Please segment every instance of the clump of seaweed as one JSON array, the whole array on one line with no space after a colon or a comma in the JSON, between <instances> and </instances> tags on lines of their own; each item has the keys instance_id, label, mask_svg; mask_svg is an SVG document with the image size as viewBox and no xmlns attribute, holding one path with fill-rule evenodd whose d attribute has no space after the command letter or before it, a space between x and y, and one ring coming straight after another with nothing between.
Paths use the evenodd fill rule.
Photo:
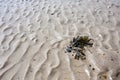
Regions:
<instances>
[{"instance_id":1,"label":"clump of seaweed","mask_svg":"<svg viewBox=\"0 0 120 80\"><path fill-rule=\"evenodd\" d=\"M67 46L66 50L69 54L70 53L73 51L75 54L75 59L79 60L80 57L81 60L85 60L86 58L86 56L84 52L85 52L85 47L89 46L90 47L94 46L92 45L94 44L90 41L94 39L89 38L89 36L76 36L78 37L74 37L72 41L71 40L69 46Z\"/></svg>"}]
</instances>

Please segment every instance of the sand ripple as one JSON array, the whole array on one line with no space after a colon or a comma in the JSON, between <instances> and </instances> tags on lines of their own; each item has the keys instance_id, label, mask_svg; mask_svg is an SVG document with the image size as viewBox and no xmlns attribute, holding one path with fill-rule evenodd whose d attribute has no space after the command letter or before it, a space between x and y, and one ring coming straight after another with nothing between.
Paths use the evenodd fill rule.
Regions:
<instances>
[{"instance_id":1,"label":"sand ripple","mask_svg":"<svg viewBox=\"0 0 120 80\"><path fill-rule=\"evenodd\" d=\"M106 79L113 80L119 80L120 78L120 48L120 10L120 1L118 0L115 1L111 0L54 0L0 0L0 57L0 80L82 80L108 80ZM86 52L87 58L86 62L74 60L71 55L65 53L65 47L73 36L77 35L88 35L94 39L94 47Z\"/></svg>"}]
</instances>

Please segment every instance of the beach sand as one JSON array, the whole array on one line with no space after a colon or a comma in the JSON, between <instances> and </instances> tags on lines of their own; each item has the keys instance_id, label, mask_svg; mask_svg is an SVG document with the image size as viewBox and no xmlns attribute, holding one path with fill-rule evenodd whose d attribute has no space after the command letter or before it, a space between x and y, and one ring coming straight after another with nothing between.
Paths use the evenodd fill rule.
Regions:
<instances>
[{"instance_id":1,"label":"beach sand","mask_svg":"<svg viewBox=\"0 0 120 80\"><path fill-rule=\"evenodd\" d=\"M120 0L0 0L0 80L120 80L120 23ZM92 48L87 48L87 51L85 53L87 58L84 61L80 60L75 60L72 54L65 53L65 49L68 44L69 46L69 41L74 37L80 35L85 36L85 35L89 36L94 40L94 44Z\"/></svg>"}]
</instances>

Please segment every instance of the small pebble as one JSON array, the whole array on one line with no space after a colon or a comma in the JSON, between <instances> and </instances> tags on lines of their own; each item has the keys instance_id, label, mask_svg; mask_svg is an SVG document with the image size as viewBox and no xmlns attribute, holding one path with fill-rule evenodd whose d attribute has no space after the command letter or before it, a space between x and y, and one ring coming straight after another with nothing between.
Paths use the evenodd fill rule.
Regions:
<instances>
[{"instance_id":1,"label":"small pebble","mask_svg":"<svg viewBox=\"0 0 120 80\"><path fill-rule=\"evenodd\" d=\"M92 68L92 70L95 70L95 68Z\"/></svg>"}]
</instances>

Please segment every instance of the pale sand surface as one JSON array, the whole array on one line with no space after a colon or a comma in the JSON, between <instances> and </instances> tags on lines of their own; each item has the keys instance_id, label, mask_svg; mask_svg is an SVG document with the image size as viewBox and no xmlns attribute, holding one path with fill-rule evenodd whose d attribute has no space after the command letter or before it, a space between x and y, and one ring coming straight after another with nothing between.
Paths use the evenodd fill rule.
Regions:
<instances>
[{"instance_id":1,"label":"pale sand surface","mask_svg":"<svg viewBox=\"0 0 120 80\"><path fill-rule=\"evenodd\" d=\"M120 0L0 0L0 80L120 80L120 23ZM79 60L75 60L74 57L70 54L65 53L65 48L69 43L72 38L78 35L87 35L94 39L94 44L93 48L87 48L86 54L88 58L84 61Z\"/></svg>"}]
</instances>

